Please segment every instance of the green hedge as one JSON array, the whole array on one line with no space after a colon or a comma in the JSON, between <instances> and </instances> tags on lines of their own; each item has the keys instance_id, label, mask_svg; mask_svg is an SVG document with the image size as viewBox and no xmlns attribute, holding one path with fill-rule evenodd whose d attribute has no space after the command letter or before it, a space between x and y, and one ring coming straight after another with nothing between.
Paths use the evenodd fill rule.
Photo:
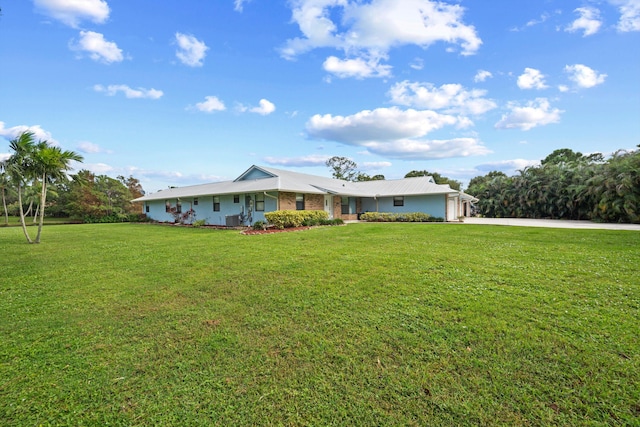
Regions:
<instances>
[{"instance_id":1,"label":"green hedge","mask_svg":"<svg viewBox=\"0 0 640 427\"><path fill-rule=\"evenodd\" d=\"M303 225L316 222L319 223L324 220L328 220L328 213L323 210L280 210L278 211L269 212L264 214L268 222L275 227L280 229L294 227L299 227Z\"/></svg>"},{"instance_id":2,"label":"green hedge","mask_svg":"<svg viewBox=\"0 0 640 427\"><path fill-rule=\"evenodd\" d=\"M444 218L438 217L434 217L428 214L420 212L402 213L367 212L360 215L361 220L372 222L444 222Z\"/></svg>"}]
</instances>

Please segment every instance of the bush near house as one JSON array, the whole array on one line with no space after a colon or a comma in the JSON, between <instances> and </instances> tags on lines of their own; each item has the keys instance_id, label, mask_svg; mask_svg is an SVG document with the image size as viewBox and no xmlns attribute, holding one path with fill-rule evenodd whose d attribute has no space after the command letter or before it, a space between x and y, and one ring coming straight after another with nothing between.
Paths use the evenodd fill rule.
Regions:
<instances>
[{"instance_id":1,"label":"bush near house","mask_svg":"<svg viewBox=\"0 0 640 427\"><path fill-rule=\"evenodd\" d=\"M265 213L265 217L270 224L279 229L303 226L306 223L316 222L319 223L324 220L328 220L328 212L321 210L279 210L277 211Z\"/></svg>"},{"instance_id":2,"label":"bush near house","mask_svg":"<svg viewBox=\"0 0 640 427\"><path fill-rule=\"evenodd\" d=\"M428 214L420 212L403 213L365 212L360 217L361 220L371 222L444 222L444 219L440 217L434 217Z\"/></svg>"}]
</instances>

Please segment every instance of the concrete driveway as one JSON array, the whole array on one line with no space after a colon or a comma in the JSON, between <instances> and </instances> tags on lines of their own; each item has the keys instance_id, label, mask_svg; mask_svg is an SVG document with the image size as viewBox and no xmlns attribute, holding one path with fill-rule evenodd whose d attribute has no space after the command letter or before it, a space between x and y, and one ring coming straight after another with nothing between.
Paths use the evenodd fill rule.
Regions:
<instances>
[{"instance_id":1,"label":"concrete driveway","mask_svg":"<svg viewBox=\"0 0 640 427\"><path fill-rule=\"evenodd\" d=\"M506 218L483 218L474 217L465 219L463 224L476 224L495 225L518 226L539 227L562 228L598 229L619 230L631 230L640 231L640 224L629 224L597 223L589 221L560 220L544 219L528 219Z\"/></svg>"}]
</instances>

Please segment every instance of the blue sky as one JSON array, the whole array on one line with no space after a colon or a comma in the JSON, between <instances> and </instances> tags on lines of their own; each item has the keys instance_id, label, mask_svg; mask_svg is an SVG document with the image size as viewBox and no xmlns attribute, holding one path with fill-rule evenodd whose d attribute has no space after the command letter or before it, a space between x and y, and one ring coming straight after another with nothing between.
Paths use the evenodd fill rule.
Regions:
<instances>
[{"instance_id":1,"label":"blue sky","mask_svg":"<svg viewBox=\"0 0 640 427\"><path fill-rule=\"evenodd\" d=\"M466 183L472 178L499 169L509 175L548 156L554 149L569 148L586 154L636 148L640 141L640 0L477 0L473 1L387 0L189 0L170 2L119 0L0 0L0 159L9 155L8 141L29 128L40 138L82 154L86 160L79 166L99 174L135 176L149 193L171 186L233 179L254 164L330 176L325 159L340 155L354 160L363 172L401 179L409 170L429 170Z\"/></svg>"}]
</instances>

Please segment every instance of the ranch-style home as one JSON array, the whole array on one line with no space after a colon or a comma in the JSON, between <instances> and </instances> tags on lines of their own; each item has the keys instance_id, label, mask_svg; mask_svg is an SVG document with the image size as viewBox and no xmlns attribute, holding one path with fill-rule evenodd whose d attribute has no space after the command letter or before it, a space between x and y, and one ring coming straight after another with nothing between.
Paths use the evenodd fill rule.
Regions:
<instances>
[{"instance_id":1,"label":"ranch-style home","mask_svg":"<svg viewBox=\"0 0 640 427\"><path fill-rule=\"evenodd\" d=\"M279 210L326 210L331 218L340 218L344 220L355 220L361 212L387 212L398 213L421 212L450 221L469 215L471 203L478 199L445 185L436 184L432 177L426 176L401 179L353 182L254 165L234 180L198 185L171 188L137 198L134 202L143 202L143 211L151 219L162 222L173 222L177 214L192 213L190 219L203 220L208 224L228 226L245 225L258 221L265 221L264 213Z\"/></svg>"}]
</instances>

